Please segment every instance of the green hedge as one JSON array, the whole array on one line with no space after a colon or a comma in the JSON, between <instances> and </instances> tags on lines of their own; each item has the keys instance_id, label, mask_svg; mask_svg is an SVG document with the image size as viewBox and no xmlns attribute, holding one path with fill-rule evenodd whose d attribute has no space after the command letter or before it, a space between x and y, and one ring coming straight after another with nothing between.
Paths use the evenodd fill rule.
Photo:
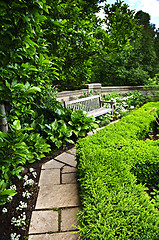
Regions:
<instances>
[{"instance_id":1,"label":"green hedge","mask_svg":"<svg viewBox=\"0 0 159 240\"><path fill-rule=\"evenodd\" d=\"M105 240L109 239L111 240L118 239L125 240L132 239L155 240L159 239L159 213L152 203L150 198L146 191L145 184L150 185L159 182L159 141L155 141L149 140L143 141L143 139L148 133L152 132L159 114L159 102L157 103L147 103L141 108L131 113L117 122L106 127L93 136L89 136L84 139L79 140L77 147L78 177L80 184L80 195L83 208L78 214L78 228L80 232L80 239L89 239L96 240L101 239Z\"/></svg>"}]
</instances>

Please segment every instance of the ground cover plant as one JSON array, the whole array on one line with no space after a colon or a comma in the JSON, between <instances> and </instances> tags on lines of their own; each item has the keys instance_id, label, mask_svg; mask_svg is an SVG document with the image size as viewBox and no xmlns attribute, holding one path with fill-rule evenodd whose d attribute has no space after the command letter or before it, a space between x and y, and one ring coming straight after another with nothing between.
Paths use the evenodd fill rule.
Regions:
<instances>
[{"instance_id":1,"label":"ground cover plant","mask_svg":"<svg viewBox=\"0 0 159 240\"><path fill-rule=\"evenodd\" d=\"M77 146L77 157L79 173L80 193L83 209L78 214L78 219L79 223L78 228L80 232L80 239L140 239L150 239L157 240L159 237L158 229L159 219L159 213L156 205L153 201L157 202L157 193L153 199L149 195L150 188L158 190L157 185L159 182L159 140L154 141L146 138L158 127L159 102L155 103L148 103L136 111L133 111L116 123L110 125L99 131L96 135L80 140Z\"/></svg>"}]
</instances>

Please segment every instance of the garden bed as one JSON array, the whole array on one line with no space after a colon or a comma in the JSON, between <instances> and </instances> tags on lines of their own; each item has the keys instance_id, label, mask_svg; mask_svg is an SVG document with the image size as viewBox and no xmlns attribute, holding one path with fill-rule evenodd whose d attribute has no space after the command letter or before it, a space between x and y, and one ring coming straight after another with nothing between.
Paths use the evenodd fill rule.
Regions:
<instances>
[{"instance_id":1,"label":"garden bed","mask_svg":"<svg viewBox=\"0 0 159 240\"><path fill-rule=\"evenodd\" d=\"M22 179L19 179L16 177L13 179L12 186L16 185L16 189L17 193L13 198L11 202L9 202L3 206L0 206L0 236L0 240L11 240L10 236L12 233L16 233L16 235L20 235L20 240L28 239L28 234L32 211L34 210L38 193L39 188L38 187L39 178L42 164L54 158L63 152L71 148L72 148L73 145L69 144L65 148L61 148L49 154L44 158L40 161L37 161L31 164L27 164L25 167L24 171L21 172ZM22 224L22 226L18 227L11 225L11 220L13 217L18 218L22 212L26 212L26 218L25 223L26 225ZM32 179L34 180L34 184L30 186L26 186L26 187L23 186L26 181L22 178L27 175L28 179ZM20 202L21 201L27 203L27 207L22 209L24 210L23 211L17 210L15 209L19 206ZM31 196L28 200L27 198L22 196L24 191L25 193L26 189L30 194L31 192ZM7 212L5 213L2 212L3 209L7 209ZM36 174L31 174L36 171Z\"/></svg>"}]
</instances>

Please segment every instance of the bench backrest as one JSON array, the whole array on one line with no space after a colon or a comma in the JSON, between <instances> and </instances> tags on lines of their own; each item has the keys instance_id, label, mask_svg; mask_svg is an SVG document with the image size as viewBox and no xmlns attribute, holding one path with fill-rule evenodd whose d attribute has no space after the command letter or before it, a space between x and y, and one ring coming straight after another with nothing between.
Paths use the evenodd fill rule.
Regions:
<instances>
[{"instance_id":1,"label":"bench backrest","mask_svg":"<svg viewBox=\"0 0 159 240\"><path fill-rule=\"evenodd\" d=\"M84 111L89 112L93 110L98 109L101 107L100 98L101 96L99 95L95 95L97 96L93 96L79 99L66 102L64 102L64 104L65 108L69 108L73 109L73 108L78 110L80 109Z\"/></svg>"}]
</instances>

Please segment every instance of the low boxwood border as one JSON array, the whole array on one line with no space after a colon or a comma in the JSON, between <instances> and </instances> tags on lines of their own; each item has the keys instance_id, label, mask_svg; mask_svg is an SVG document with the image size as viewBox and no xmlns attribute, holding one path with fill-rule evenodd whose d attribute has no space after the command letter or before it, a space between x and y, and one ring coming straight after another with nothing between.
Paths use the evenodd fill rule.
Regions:
<instances>
[{"instance_id":1,"label":"low boxwood border","mask_svg":"<svg viewBox=\"0 0 159 240\"><path fill-rule=\"evenodd\" d=\"M77 145L78 180L80 184L80 195L83 208L78 214L78 227L80 234L79 239L96 239L111 240L118 239L125 240L132 239L155 240L159 239L159 213L152 203L150 198L146 191L145 184L150 185L155 182L159 182L159 141L155 141L149 140L143 141L144 137L154 129L159 113L159 102L157 103L148 103L139 109L131 113L117 122L108 126L101 130L95 135L86 137L85 139L80 139Z\"/></svg>"}]
</instances>

